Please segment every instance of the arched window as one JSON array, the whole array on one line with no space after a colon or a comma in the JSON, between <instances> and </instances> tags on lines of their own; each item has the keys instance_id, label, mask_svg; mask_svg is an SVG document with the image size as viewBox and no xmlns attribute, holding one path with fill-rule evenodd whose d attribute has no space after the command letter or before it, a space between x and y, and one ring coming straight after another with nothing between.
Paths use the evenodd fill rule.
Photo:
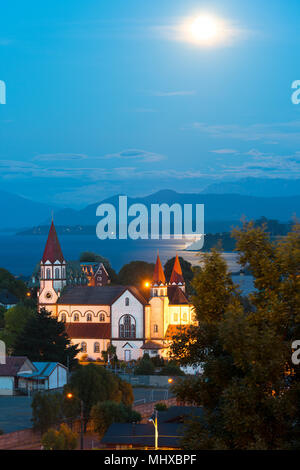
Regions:
<instances>
[{"instance_id":1,"label":"arched window","mask_svg":"<svg viewBox=\"0 0 300 470\"><path fill-rule=\"evenodd\" d=\"M94 353L100 353L100 346L99 342L95 342L94 345Z\"/></svg>"},{"instance_id":2,"label":"arched window","mask_svg":"<svg viewBox=\"0 0 300 470\"><path fill-rule=\"evenodd\" d=\"M99 315L99 321L101 322L105 322L105 315L102 311Z\"/></svg>"},{"instance_id":3,"label":"arched window","mask_svg":"<svg viewBox=\"0 0 300 470\"><path fill-rule=\"evenodd\" d=\"M63 267L62 270L62 278L65 279L66 275L65 267Z\"/></svg>"},{"instance_id":4,"label":"arched window","mask_svg":"<svg viewBox=\"0 0 300 470\"><path fill-rule=\"evenodd\" d=\"M79 314L77 313L75 313L73 318L74 322L79 322Z\"/></svg>"},{"instance_id":5,"label":"arched window","mask_svg":"<svg viewBox=\"0 0 300 470\"><path fill-rule=\"evenodd\" d=\"M89 322L93 321L92 320L92 314L90 313L88 313L86 317L86 320Z\"/></svg>"},{"instance_id":6,"label":"arched window","mask_svg":"<svg viewBox=\"0 0 300 470\"><path fill-rule=\"evenodd\" d=\"M82 342L81 345L81 351L82 353L86 353L87 351L87 344L86 342Z\"/></svg>"},{"instance_id":7,"label":"arched window","mask_svg":"<svg viewBox=\"0 0 300 470\"><path fill-rule=\"evenodd\" d=\"M183 321L187 321L187 314L185 311L182 315L182 319Z\"/></svg>"},{"instance_id":8,"label":"arched window","mask_svg":"<svg viewBox=\"0 0 300 470\"><path fill-rule=\"evenodd\" d=\"M51 278L51 272L50 268L47 268L46 273L46 278L49 279Z\"/></svg>"},{"instance_id":9,"label":"arched window","mask_svg":"<svg viewBox=\"0 0 300 470\"><path fill-rule=\"evenodd\" d=\"M129 306L129 299L127 296L125 299L125 306Z\"/></svg>"},{"instance_id":10,"label":"arched window","mask_svg":"<svg viewBox=\"0 0 300 470\"><path fill-rule=\"evenodd\" d=\"M135 338L136 336L136 326L135 319L130 315L124 315L120 318L119 323L119 337L122 338Z\"/></svg>"},{"instance_id":11,"label":"arched window","mask_svg":"<svg viewBox=\"0 0 300 470\"><path fill-rule=\"evenodd\" d=\"M156 323L154 326L154 333L157 333L158 331L158 326Z\"/></svg>"},{"instance_id":12,"label":"arched window","mask_svg":"<svg viewBox=\"0 0 300 470\"><path fill-rule=\"evenodd\" d=\"M158 294L158 292L156 288L153 293L154 296L157 296Z\"/></svg>"},{"instance_id":13,"label":"arched window","mask_svg":"<svg viewBox=\"0 0 300 470\"><path fill-rule=\"evenodd\" d=\"M66 315L67 314L63 313L61 315L61 320L62 322L66 322Z\"/></svg>"},{"instance_id":14,"label":"arched window","mask_svg":"<svg viewBox=\"0 0 300 470\"><path fill-rule=\"evenodd\" d=\"M59 268L55 268L55 279L59 279L60 275L59 277Z\"/></svg>"}]
</instances>

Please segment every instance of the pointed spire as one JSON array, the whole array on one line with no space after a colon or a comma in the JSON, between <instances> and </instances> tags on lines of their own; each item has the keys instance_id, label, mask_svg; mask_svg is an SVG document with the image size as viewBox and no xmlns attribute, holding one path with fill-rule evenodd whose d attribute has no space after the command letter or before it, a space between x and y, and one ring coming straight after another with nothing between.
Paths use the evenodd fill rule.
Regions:
<instances>
[{"instance_id":1,"label":"pointed spire","mask_svg":"<svg viewBox=\"0 0 300 470\"><path fill-rule=\"evenodd\" d=\"M170 280L170 284L183 284L185 283L184 280L182 273L181 267L178 255L176 252L176 256L172 272Z\"/></svg>"},{"instance_id":2,"label":"pointed spire","mask_svg":"<svg viewBox=\"0 0 300 470\"><path fill-rule=\"evenodd\" d=\"M165 284L166 278L165 280L165 276L162 265L160 260L159 253L157 255L156 263L153 275L153 279L152 283L157 285L161 284Z\"/></svg>"},{"instance_id":3,"label":"pointed spire","mask_svg":"<svg viewBox=\"0 0 300 470\"><path fill-rule=\"evenodd\" d=\"M44 264L47 260L53 263L56 261L64 262L64 259L60 245L57 235L53 220L52 221L47 241L42 260Z\"/></svg>"}]
</instances>

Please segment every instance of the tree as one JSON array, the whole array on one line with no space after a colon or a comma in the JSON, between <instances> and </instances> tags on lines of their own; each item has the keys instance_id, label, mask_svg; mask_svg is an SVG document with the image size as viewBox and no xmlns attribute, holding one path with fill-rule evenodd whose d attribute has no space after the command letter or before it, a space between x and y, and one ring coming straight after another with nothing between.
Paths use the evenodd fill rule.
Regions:
<instances>
[{"instance_id":1,"label":"tree","mask_svg":"<svg viewBox=\"0 0 300 470\"><path fill-rule=\"evenodd\" d=\"M71 431L71 430L66 424L61 424L59 431L54 429L49 429L42 437L42 443L44 450L75 450L77 446L77 434Z\"/></svg>"},{"instance_id":2,"label":"tree","mask_svg":"<svg viewBox=\"0 0 300 470\"><path fill-rule=\"evenodd\" d=\"M13 348L17 338L21 335L25 327L28 322L34 315L34 311L33 309L22 304L19 304L5 311L4 316L4 330L1 335L6 344L8 349Z\"/></svg>"},{"instance_id":3,"label":"tree","mask_svg":"<svg viewBox=\"0 0 300 470\"><path fill-rule=\"evenodd\" d=\"M139 422L141 419L141 415L137 412L131 409L132 408L123 404L125 403L117 403L113 401L103 401L105 402L97 403L92 409L91 416L94 426L95 431L98 433L100 438L102 438L106 431L112 423Z\"/></svg>"},{"instance_id":4,"label":"tree","mask_svg":"<svg viewBox=\"0 0 300 470\"><path fill-rule=\"evenodd\" d=\"M244 223L243 228L234 231L241 265L253 274L256 290L249 298L252 308L246 310L240 300L239 292L232 283L225 264L216 250L205 256L202 272L197 274L193 282L196 294L193 300L198 321L198 326L191 328L187 333L177 336L172 347L173 353L183 364L202 364L203 372L201 376L178 381L172 388L179 398L195 402L204 408L205 421L197 421L187 425L182 447L191 449L277 449L300 448L299 428L300 400L299 373L291 362L291 341L299 338L300 286L299 270L300 264L300 227L296 224L290 234L279 242L271 241L264 228L253 223Z\"/></svg>"},{"instance_id":5,"label":"tree","mask_svg":"<svg viewBox=\"0 0 300 470\"><path fill-rule=\"evenodd\" d=\"M125 386L123 382L116 376L103 367L92 364L88 364L87 366L80 366L72 375L69 383L64 392L71 391L76 399L83 401L83 410L85 422L86 424L89 419L91 410L96 403L106 401L108 400L120 403L123 399L125 404L130 403L132 396L127 389L131 385Z\"/></svg>"},{"instance_id":6,"label":"tree","mask_svg":"<svg viewBox=\"0 0 300 470\"><path fill-rule=\"evenodd\" d=\"M147 353L143 355L143 357L138 360L135 368L134 373L136 375L153 375L155 370L155 367L148 354Z\"/></svg>"},{"instance_id":7,"label":"tree","mask_svg":"<svg viewBox=\"0 0 300 470\"><path fill-rule=\"evenodd\" d=\"M154 264L142 261L133 261L124 265L121 269L118 275L118 282L122 285L133 285L137 287L142 290L145 294L149 292L145 286L145 281L151 281L153 276L154 268Z\"/></svg>"},{"instance_id":8,"label":"tree","mask_svg":"<svg viewBox=\"0 0 300 470\"><path fill-rule=\"evenodd\" d=\"M8 290L11 294L15 295L18 299L23 300L24 300L26 296L27 288L26 284L22 281L17 279L8 271L3 268L0 268L0 290L4 289Z\"/></svg>"},{"instance_id":9,"label":"tree","mask_svg":"<svg viewBox=\"0 0 300 470\"><path fill-rule=\"evenodd\" d=\"M34 394L33 399L31 404L32 410L32 420L34 429L39 431L43 433L56 424L63 418L62 409L62 397L61 393L44 393L38 392Z\"/></svg>"},{"instance_id":10,"label":"tree","mask_svg":"<svg viewBox=\"0 0 300 470\"><path fill-rule=\"evenodd\" d=\"M59 362L71 368L77 363L75 358L79 351L77 345L71 345L71 342L66 333L63 322L59 322L57 318L51 316L49 312L42 308L40 312L34 312L34 316L30 317L24 328L16 338L13 348L13 355L26 356L32 361L36 361Z\"/></svg>"}]
</instances>

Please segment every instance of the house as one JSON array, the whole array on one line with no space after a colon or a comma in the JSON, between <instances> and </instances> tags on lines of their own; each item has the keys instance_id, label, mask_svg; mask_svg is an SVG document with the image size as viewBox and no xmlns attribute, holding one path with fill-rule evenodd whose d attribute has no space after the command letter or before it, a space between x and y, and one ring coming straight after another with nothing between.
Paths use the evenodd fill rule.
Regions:
<instances>
[{"instance_id":1,"label":"house","mask_svg":"<svg viewBox=\"0 0 300 470\"><path fill-rule=\"evenodd\" d=\"M13 395L19 393L31 393L32 391L58 389L62 387L67 383L68 375L68 369L63 365L57 362L31 362L26 356L7 356L5 364L0 364L0 395Z\"/></svg>"},{"instance_id":2,"label":"house","mask_svg":"<svg viewBox=\"0 0 300 470\"><path fill-rule=\"evenodd\" d=\"M107 350L109 344L115 345L118 359L125 361L138 360L146 351L151 357L156 355L168 358L169 348L173 336L183 329L196 322L193 306L190 302L185 292L185 284L178 256L176 257L171 276L167 282L158 254L148 299L146 299L140 290L134 286L97 285L95 281L91 285L67 286L66 273L66 262L63 255L53 221L40 265L40 286L38 292L38 301L39 309L45 308L60 321L64 322L66 331L72 343L80 346L79 360L86 355L95 360L102 358L102 352ZM104 276L104 266L100 264L94 274Z\"/></svg>"},{"instance_id":3,"label":"house","mask_svg":"<svg viewBox=\"0 0 300 470\"><path fill-rule=\"evenodd\" d=\"M15 306L19 303L19 299L8 291L7 289L1 289L0 292L0 306L4 307L7 309L11 308Z\"/></svg>"},{"instance_id":4,"label":"house","mask_svg":"<svg viewBox=\"0 0 300 470\"><path fill-rule=\"evenodd\" d=\"M174 406L164 411L158 411L158 446L160 450L167 449L180 449L184 430L184 424L189 418L193 417L199 419L203 419L203 410L199 407ZM153 424L149 422L145 424L127 423L113 423L102 438L101 443L112 449L147 448L153 448L155 445L155 433Z\"/></svg>"},{"instance_id":5,"label":"house","mask_svg":"<svg viewBox=\"0 0 300 470\"><path fill-rule=\"evenodd\" d=\"M105 286L109 284L110 284L110 280L109 275L103 263L81 263L81 266L82 270L86 277L88 281L88 285L91 286Z\"/></svg>"}]
</instances>

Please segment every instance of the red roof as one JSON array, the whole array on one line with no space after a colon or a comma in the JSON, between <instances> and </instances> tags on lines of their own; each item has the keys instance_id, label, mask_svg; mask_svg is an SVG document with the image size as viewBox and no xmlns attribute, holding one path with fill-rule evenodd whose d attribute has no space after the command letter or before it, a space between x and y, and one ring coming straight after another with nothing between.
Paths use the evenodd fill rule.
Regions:
<instances>
[{"instance_id":1,"label":"red roof","mask_svg":"<svg viewBox=\"0 0 300 470\"><path fill-rule=\"evenodd\" d=\"M65 329L68 336L72 339L110 339L111 335L111 327L110 323L66 323Z\"/></svg>"},{"instance_id":2,"label":"red roof","mask_svg":"<svg viewBox=\"0 0 300 470\"><path fill-rule=\"evenodd\" d=\"M158 254L157 257L157 258L153 276L153 284L157 284L157 285L161 284L165 284L165 275L162 266L159 256Z\"/></svg>"},{"instance_id":3,"label":"red roof","mask_svg":"<svg viewBox=\"0 0 300 470\"><path fill-rule=\"evenodd\" d=\"M56 261L64 262L64 259L60 245L55 228L53 221L52 221L47 241L42 260L43 262L50 261L52 264Z\"/></svg>"},{"instance_id":4,"label":"red roof","mask_svg":"<svg viewBox=\"0 0 300 470\"><path fill-rule=\"evenodd\" d=\"M170 305L178 305L189 304L189 302L185 294L181 289L181 288L176 285L172 286L169 286L167 290Z\"/></svg>"},{"instance_id":5,"label":"red roof","mask_svg":"<svg viewBox=\"0 0 300 470\"><path fill-rule=\"evenodd\" d=\"M178 254L176 254L175 262L174 263L173 270L171 275L170 282L172 284L180 284L178 283L184 284L184 279L182 273L180 262L178 256Z\"/></svg>"}]
</instances>

